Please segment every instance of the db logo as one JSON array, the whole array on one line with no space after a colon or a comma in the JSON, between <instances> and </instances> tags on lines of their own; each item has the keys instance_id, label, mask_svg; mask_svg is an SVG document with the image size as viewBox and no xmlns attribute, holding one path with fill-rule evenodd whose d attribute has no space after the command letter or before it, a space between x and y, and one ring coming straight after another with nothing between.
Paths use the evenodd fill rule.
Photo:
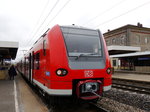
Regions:
<instances>
[{"instance_id":1,"label":"db logo","mask_svg":"<svg viewBox=\"0 0 150 112\"><path fill-rule=\"evenodd\" d=\"M84 76L87 77L93 77L93 71L89 71L91 70L87 71L84 71Z\"/></svg>"}]
</instances>

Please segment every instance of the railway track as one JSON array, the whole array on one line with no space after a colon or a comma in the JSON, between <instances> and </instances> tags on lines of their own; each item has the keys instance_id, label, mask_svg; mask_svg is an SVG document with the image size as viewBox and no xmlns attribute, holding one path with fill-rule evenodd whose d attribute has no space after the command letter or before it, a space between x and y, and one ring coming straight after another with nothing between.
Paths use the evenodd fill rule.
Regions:
<instances>
[{"instance_id":1,"label":"railway track","mask_svg":"<svg viewBox=\"0 0 150 112\"><path fill-rule=\"evenodd\" d=\"M102 107L98 104L91 102L89 102L81 100L82 101L75 102L71 102L69 103L65 102L61 105L51 105L44 103L48 106L49 112L79 112L77 111L82 112L110 112L110 111Z\"/></svg>"},{"instance_id":2,"label":"railway track","mask_svg":"<svg viewBox=\"0 0 150 112\"><path fill-rule=\"evenodd\" d=\"M110 111L106 109L95 103L90 102L89 104L94 107L98 109L96 110L99 112L110 112Z\"/></svg>"},{"instance_id":3,"label":"railway track","mask_svg":"<svg viewBox=\"0 0 150 112\"><path fill-rule=\"evenodd\" d=\"M135 92L146 94L150 94L150 82L146 82L134 80L123 79L113 78L113 83L112 87L115 88L126 90L132 91Z\"/></svg>"}]
</instances>

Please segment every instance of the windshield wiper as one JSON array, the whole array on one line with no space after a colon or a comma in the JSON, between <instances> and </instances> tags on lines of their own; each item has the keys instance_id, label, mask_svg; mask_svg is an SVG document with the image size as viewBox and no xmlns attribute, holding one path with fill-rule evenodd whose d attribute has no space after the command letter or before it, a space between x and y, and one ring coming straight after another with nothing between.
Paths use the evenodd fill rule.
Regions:
<instances>
[{"instance_id":1,"label":"windshield wiper","mask_svg":"<svg viewBox=\"0 0 150 112\"><path fill-rule=\"evenodd\" d=\"M99 53L94 53L84 54L82 53L76 57L75 60L77 60L82 56L89 56L98 54Z\"/></svg>"}]
</instances>

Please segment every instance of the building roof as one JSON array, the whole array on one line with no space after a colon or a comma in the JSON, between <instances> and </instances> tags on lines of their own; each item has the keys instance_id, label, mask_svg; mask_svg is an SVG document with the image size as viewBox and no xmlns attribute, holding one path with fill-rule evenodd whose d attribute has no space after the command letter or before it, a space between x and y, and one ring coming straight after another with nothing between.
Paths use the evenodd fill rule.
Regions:
<instances>
[{"instance_id":1,"label":"building roof","mask_svg":"<svg viewBox=\"0 0 150 112\"><path fill-rule=\"evenodd\" d=\"M128 24L126 25L113 30L109 30L108 32L104 33L104 36L107 35L118 32L118 31L123 30L130 29L134 29L141 30L150 31L150 28L144 27L143 28L142 24L138 23L137 27L136 25L132 25Z\"/></svg>"},{"instance_id":2,"label":"building roof","mask_svg":"<svg viewBox=\"0 0 150 112\"><path fill-rule=\"evenodd\" d=\"M111 58L115 58L124 57L133 57L142 56L146 56L150 57L150 51L147 51L143 52L138 52L132 53L122 54L114 55L110 55Z\"/></svg>"},{"instance_id":3,"label":"building roof","mask_svg":"<svg viewBox=\"0 0 150 112\"><path fill-rule=\"evenodd\" d=\"M19 45L19 43L17 42L12 42L8 41L10 42L6 41L0 41L0 58L5 59L15 59L16 57L17 52Z\"/></svg>"},{"instance_id":4,"label":"building roof","mask_svg":"<svg viewBox=\"0 0 150 112\"><path fill-rule=\"evenodd\" d=\"M108 50L110 55L119 54L128 53L141 51L141 48L140 47L126 46L110 45L112 46L107 46Z\"/></svg>"}]
</instances>

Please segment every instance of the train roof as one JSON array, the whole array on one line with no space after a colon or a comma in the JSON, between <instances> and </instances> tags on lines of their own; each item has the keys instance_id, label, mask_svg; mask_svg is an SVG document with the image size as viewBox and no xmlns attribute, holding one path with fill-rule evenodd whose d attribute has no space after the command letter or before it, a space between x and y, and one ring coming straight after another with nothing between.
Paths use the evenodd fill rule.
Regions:
<instances>
[{"instance_id":1,"label":"train roof","mask_svg":"<svg viewBox=\"0 0 150 112\"><path fill-rule=\"evenodd\" d=\"M82 26L74 25L75 24L71 25L63 25L59 27L63 27L74 28L84 29L91 30L96 30L98 29L94 29Z\"/></svg>"}]
</instances>

